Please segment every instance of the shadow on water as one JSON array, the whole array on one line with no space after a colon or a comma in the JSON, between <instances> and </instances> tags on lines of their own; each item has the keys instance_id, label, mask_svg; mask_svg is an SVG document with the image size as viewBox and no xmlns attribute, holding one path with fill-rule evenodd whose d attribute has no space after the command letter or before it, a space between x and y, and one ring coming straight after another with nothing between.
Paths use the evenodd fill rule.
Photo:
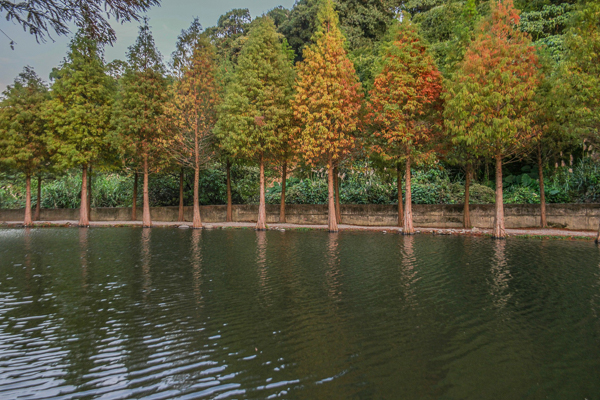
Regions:
<instances>
[{"instance_id":1,"label":"shadow on water","mask_svg":"<svg viewBox=\"0 0 600 400\"><path fill-rule=\"evenodd\" d=\"M464 237L406 236L361 232L328 233L324 232L99 228L0 230L0 398L199 398L379 398L434 399L594 398L600 390L600 255L597 246L584 242L516 239L501 241Z\"/></svg>"}]
</instances>

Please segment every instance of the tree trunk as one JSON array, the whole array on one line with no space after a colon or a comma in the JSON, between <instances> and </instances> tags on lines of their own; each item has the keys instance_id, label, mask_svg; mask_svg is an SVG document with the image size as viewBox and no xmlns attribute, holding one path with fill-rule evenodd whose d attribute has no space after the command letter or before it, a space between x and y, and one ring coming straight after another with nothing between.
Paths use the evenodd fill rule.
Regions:
<instances>
[{"instance_id":1,"label":"tree trunk","mask_svg":"<svg viewBox=\"0 0 600 400\"><path fill-rule=\"evenodd\" d=\"M334 191L334 173L333 160L330 154L328 162L328 224L329 232L338 232L338 227L336 214L335 210Z\"/></svg>"},{"instance_id":2,"label":"tree trunk","mask_svg":"<svg viewBox=\"0 0 600 400\"><path fill-rule=\"evenodd\" d=\"M542 150L540 142L538 143L538 172L539 176L540 196L540 207L541 219L540 224L541 228L546 228L547 226L546 204L545 193L544 181L543 168Z\"/></svg>"},{"instance_id":3,"label":"tree trunk","mask_svg":"<svg viewBox=\"0 0 600 400\"><path fill-rule=\"evenodd\" d=\"M144 167L143 188L143 227L151 227L152 225L149 203L149 190L148 186L149 184L148 159L148 155L144 153L144 164L143 169Z\"/></svg>"},{"instance_id":4,"label":"tree trunk","mask_svg":"<svg viewBox=\"0 0 600 400\"><path fill-rule=\"evenodd\" d=\"M32 219L31 200L31 177L29 172L27 172L26 177L26 201L25 208L24 225L28 227L33 225Z\"/></svg>"},{"instance_id":5,"label":"tree trunk","mask_svg":"<svg viewBox=\"0 0 600 400\"><path fill-rule=\"evenodd\" d=\"M403 207L402 184L402 179L401 166L399 162L397 165L397 176L398 198L398 225L399 227L403 227L404 223L404 212Z\"/></svg>"},{"instance_id":6,"label":"tree trunk","mask_svg":"<svg viewBox=\"0 0 600 400\"><path fill-rule=\"evenodd\" d=\"M136 221L137 219L137 202L138 182L138 172L135 172L134 179L133 195L132 204L132 221Z\"/></svg>"},{"instance_id":7,"label":"tree trunk","mask_svg":"<svg viewBox=\"0 0 600 400\"><path fill-rule=\"evenodd\" d=\"M36 210L35 208L34 220L38 221L40 220L41 206L41 186L42 180L41 176L38 176L37 195Z\"/></svg>"},{"instance_id":8,"label":"tree trunk","mask_svg":"<svg viewBox=\"0 0 600 400\"><path fill-rule=\"evenodd\" d=\"M88 195L87 202L88 212L88 216L91 216L91 210L92 190L92 165L89 166L88 183Z\"/></svg>"},{"instance_id":9,"label":"tree trunk","mask_svg":"<svg viewBox=\"0 0 600 400\"><path fill-rule=\"evenodd\" d=\"M411 183L411 162L410 158L407 158L406 163L405 179L406 193L404 224L403 235L410 235L414 234L413 220L412 215L412 206Z\"/></svg>"},{"instance_id":10,"label":"tree trunk","mask_svg":"<svg viewBox=\"0 0 600 400\"><path fill-rule=\"evenodd\" d=\"M89 227L89 217L87 203L87 165L83 165L82 170L82 186L80 206L80 212L79 227Z\"/></svg>"},{"instance_id":11,"label":"tree trunk","mask_svg":"<svg viewBox=\"0 0 600 400\"><path fill-rule=\"evenodd\" d=\"M339 186L339 173L337 165L334 169L334 178L335 200L335 207L337 223L339 224L343 223L342 222L340 207Z\"/></svg>"},{"instance_id":12,"label":"tree trunk","mask_svg":"<svg viewBox=\"0 0 600 400\"><path fill-rule=\"evenodd\" d=\"M184 170L182 167L180 172L179 203L179 210L178 221L183 223L184 219Z\"/></svg>"},{"instance_id":13,"label":"tree trunk","mask_svg":"<svg viewBox=\"0 0 600 400\"><path fill-rule=\"evenodd\" d=\"M265 185L264 170L264 166L263 153L260 156L260 170L259 207L258 219L257 221L256 230L263 231L261 230L266 230L266 216L265 193Z\"/></svg>"},{"instance_id":14,"label":"tree trunk","mask_svg":"<svg viewBox=\"0 0 600 400\"><path fill-rule=\"evenodd\" d=\"M470 188L473 170L472 169L472 164L468 161L466 170L465 193L464 200L463 225L465 229L471 229L470 210Z\"/></svg>"},{"instance_id":15,"label":"tree trunk","mask_svg":"<svg viewBox=\"0 0 600 400\"><path fill-rule=\"evenodd\" d=\"M227 185L227 207L226 222L232 222L233 218L232 217L232 202L231 181L231 162L228 160L226 164L227 178L226 187Z\"/></svg>"},{"instance_id":16,"label":"tree trunk","mask_svg":"<svg viewBox=\"0 0 600 400\"><path fill-rule=\"evenodd\" d=\"M285 223L286 221L285 210L285 194L286 190L287 168L287 163L288 162L284 161L282 169L282 185L281 196L280 213L279 222L281 223Z\"/></svg>"},{"instance_id":17,"label":"tree trunk","mask_svg":"<svg viewBox=\"0 0 600 400\"><path fill-rule=\"evenodd\" d=\"M199 155L198 130L196 127L195 140L195 148L194 153L195 157L194 172L194 188L193 221L192 228L197 229L201 229L202 227L201 217L199 203L199 174L200 170Z\"/></svg>"},{"instance_id":18,"label":"tree trunk","mask_svg":"<svg viewBox=\"0 0 600 400\"><path fill-rule=\"evenodd\" d=\"M498 239L503 239L506 237L505 228L504 214L503 201L503 193L502 170L502 158L500 154L496 154L495 158L496 164L496 191L495 196L495 216L493 234L493 238Z\"/></svg>"}]
</instances>

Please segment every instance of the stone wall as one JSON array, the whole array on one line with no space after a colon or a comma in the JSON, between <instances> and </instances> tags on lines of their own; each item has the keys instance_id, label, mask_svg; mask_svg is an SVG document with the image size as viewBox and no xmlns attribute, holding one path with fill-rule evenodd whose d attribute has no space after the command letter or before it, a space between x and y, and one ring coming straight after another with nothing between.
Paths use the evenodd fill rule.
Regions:
<instances>
[{"instance_id":1,"label":"stone wall","mask_svg":"<svg viewBox=\"0 0 600 400\"><path fill-rule=\"evenodd\" d=\"M576 230L596 230L600 221L600 204L548 204L547 209L547 219L550 226ZM397 205L341 205L342 223L352 225L375 226L397 226ZM413 205L414 221L416 227L462 228L462 205ZM519 228L538 227L540 216L539 205L505 205L506 228ZM286 210L287 222L295 224L327 224L327 205L287 205ZM94 208L91 213L91 221L130 221L131 208ZM471 205L471 219L473 226L484 228L492 228L494 213L494 205ZM42 209L40 218L44 221L57 221L78 220L79 209ZM258 205L234 205L233 210L234 222L252 222L257 220ZM226 206L201 206L201 213L204 223L225 222ZM151 218L156 221L176 221L178 217L178 207L151 207ZM24 210L0 210L0 222L9 221L23 221ZM267 223L279 222L279 205L267 205ZM192 207L185 207L185 217L188 222L192 220ZM137 216L140 221L143 213L140 207Z\"/></svg>"}]
</instances>

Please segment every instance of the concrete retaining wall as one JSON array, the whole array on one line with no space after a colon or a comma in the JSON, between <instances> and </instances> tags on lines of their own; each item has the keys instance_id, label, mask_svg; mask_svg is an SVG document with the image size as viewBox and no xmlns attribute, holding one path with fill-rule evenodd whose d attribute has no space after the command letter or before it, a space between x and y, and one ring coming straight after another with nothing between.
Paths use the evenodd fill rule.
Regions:
<instances>
[{"instance_id":1,"label":"concrete retaining wall","mask_svg":"<svg viewBox=\"0 0 600 400\"><path fill-rule=\"evenodd\" d=\"M600 221L600 204L548 204L547 209L547 219L550 226L575 230L596 230ZM343 224L370 226L397 226L397 205L341 205L342 220ZM414 221L416 227L462 228L463 205L413 205ZM538 227L540 216L539 205L505 205L506 228L519 228ZM327 205L287 205L286 210L287 223L300 224L327 224ZM131 208L94 208L91 213L91 220L102 221L130 221ZM473 226L484 228L492 228L494 213L494 205L471 205L471 219ZM47 221L78 220L79 209L41 209L41 220ZM234 222L249 222L256 221L258 205L234 205L233 210ZM226 206L201 206L201 213L204 223L225 222ZM151 207L151 218L156 221L176 221L178 217L178 207ZM0 210L0 221L23 221L24 210ZM267 205L267 222L272 223L279 221L279 205ZM192 207L185 207L185 217L188 222L192 220ZM142 212L139 208L137 218L141 220Z\"/></svg>"}]
</instances>

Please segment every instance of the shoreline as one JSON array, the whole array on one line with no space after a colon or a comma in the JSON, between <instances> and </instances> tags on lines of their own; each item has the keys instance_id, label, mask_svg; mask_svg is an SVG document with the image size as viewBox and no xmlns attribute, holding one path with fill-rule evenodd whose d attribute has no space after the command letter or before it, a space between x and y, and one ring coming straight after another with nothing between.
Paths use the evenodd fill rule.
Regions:
<instances>
[{"instance_id":1,"label":"shoreline","mask_svg":"<svg viewBox=\"0 0 600 400\"><path fill-rule=\"evenodd\" d=\"M542 238L584 240L594 240L598 233L594 231L578 231L554 228L521 228L519 229L506 229L507 237L524 238ZM479 228L466 229L462 228L445 228L415 227L416 234L475 236L491 236L493 229ZM403 229L396 226L364 226L339 224L339 232L356 231L377 232L395 234L401 234ZM327 225L316 225L281 223L267 224L267 230L283 231L288 230L327 230ZM203 229L254 229L255 223L251 222L220 222L203 224ZM90 221L90 228L105 227L142 227L142 221ZM33 228L56 227L78 227L78 221L72 220L62 221L35 221ZM152 227L159 228L191 229L192 222L165 222L155 221ZM0 228L25 228L22 221L8 221L0 223Z\"/></svg>"}]
</instances>

